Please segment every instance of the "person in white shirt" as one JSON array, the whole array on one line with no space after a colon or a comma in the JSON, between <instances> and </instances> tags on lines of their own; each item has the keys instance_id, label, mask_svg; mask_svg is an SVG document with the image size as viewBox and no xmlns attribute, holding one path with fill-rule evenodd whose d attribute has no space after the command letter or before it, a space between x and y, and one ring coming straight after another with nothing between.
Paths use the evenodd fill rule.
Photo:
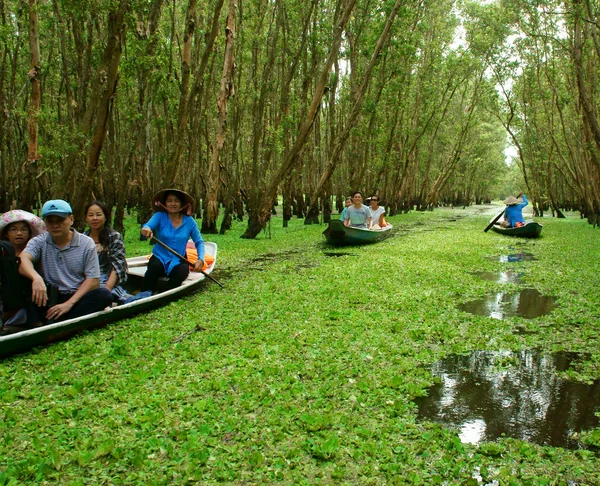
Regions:
<instances>
[{"instance_id":1,"label":"person in white shirt","mask_svg":"<svg viewBox=\"0 0 600 486\"><path fill-rule=\"evenodd\" d=\"M372 225L369 229L380 229L384 228L387 224L385 220L384 216L386 212L384 207L379 205L379 200L378 196L371 196L369 203L369 208L371 212L372 218Z\"/></svg>"}]
</instances>

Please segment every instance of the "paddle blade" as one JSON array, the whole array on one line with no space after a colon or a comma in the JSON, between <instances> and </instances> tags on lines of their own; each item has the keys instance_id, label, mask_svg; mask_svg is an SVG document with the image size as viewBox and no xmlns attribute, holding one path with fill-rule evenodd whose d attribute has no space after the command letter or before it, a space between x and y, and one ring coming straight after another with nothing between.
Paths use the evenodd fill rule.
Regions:
<instances>
[{"instance_id":1,"label":"paddle blade","mask_svg":"<svg viewBox=\"0 0 600 486\"><path fill-rule=\"evenodd\" d=\"M484 232L488 232L499 219L501 218L505 211L505 209L497 215L490 223L485 229Z\"/></svg>"}]
</instances>

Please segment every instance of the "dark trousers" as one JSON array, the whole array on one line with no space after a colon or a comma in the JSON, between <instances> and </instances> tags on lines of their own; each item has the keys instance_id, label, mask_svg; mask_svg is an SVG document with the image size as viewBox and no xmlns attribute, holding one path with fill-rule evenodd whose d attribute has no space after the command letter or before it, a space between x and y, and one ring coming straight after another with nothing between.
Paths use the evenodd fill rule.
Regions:
<instances>
[{"instance_id":1,"label":"dark trousers","mask_svg":"<svg viewBox=\"0 0 600 486\"><path fill-rule=\"evenodd\" d=\"M49 324L79 317L103 310L107 307L112 305L113 299L112 292L105 288L97 288L87 293L74 305L70 311L59 318L55 320L46 321L45 317L47 310L55 305L64 303L70 299L72 295L58 293L55 287L48 285L48 304L44 307L38 307L33 304L31 306L31 320Z\"/></svg>"},{"instance_id":2,"label":"dark trousers","mask_svg":"<svg viewBox=\"0 0 600 486\"><path fill-rule=\"evenodd\" d=\"M111 291L103 287L92 290L85 294L73 307L69 312L56 321L62 321L79 317L103 310L107 307L112 305L113 300L113 296ZM58 294L58 304L68 301L71 295Z\"/></svg>"},{"instance_id":3,"label":"dark trousers","mask_svg":"<svg viewBox=\"0 0 600 486\"><path fill-rule=\"evenodd\" d=\"M158 284L159 278L167 276L162 262L154 256L152 256L149 261L142 285L141 291L155 291ZM189 265L186 263L181 263L174 267L172 271L168 275L168 288L171 289L180 286L184 280L188 277L190 269Z\"/></svg>"}]
</instances>

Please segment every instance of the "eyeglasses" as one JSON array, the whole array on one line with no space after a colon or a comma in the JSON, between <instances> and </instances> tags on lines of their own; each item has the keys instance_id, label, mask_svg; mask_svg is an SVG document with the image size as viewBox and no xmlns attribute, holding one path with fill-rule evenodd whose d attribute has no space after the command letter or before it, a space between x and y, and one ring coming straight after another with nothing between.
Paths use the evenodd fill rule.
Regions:
<instances>
[{"instance_id":1,"label":"eyeglasses","mask_svg":"<svg viewBox=\"0 0 600 486\"><path fill-rule=\"evenodd\" d=\"M378 202L378 200L376 199L371 199L370 202Z\"/></svg>"},{"instance_id":2,"label":"eyeglasses","mask_svg":"<svg viewBox=\"0 0 600 486\"><path fill-rule=\"evenodd\" d=\"M28 233L29 229L27 227L23 228L14 227L10 227L9 229L8 227L8 231L12 233Z\"/></svg>"}]
</instances>

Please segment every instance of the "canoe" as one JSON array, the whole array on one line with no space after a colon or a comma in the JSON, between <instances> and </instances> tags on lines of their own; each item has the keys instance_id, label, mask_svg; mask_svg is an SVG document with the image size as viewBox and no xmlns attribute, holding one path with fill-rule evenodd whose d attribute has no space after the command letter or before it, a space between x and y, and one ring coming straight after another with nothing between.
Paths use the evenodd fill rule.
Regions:
<instances>
[{"instance_id":1,"label":"canoe","mask_svg":"<svg viewBox=\"0 0 600 486\"><path fill-rule=\"evenodd\" d=\"M492 229L496 232L500 234L511 236L521 237L528 238L536 238L540 236L542 229L542 225L534 221L526 221L526 223L524 226L518 227L505 228L497 224L493 225Z\"/></svg>"},{"instance_id":2,"label":"canoe","mask_svg":"<svg viewBox=\"0 0 600 486\"><path fill-rule=\"evenodd\" d=\"M80 331L101 327L111 322L126 318L164 305L196 291L208 280L201 272L190 272L189 276L179 287L161 292L159 283L159 293L152 296L81 317L0 336L0 358L6 357L16 353L27 351L34 347L69 338ZM129 293L135 293L140 287L147 267L148 255L127 259L128 265L128 279L124 286ZM205 253L217 259L217 245L212 242L205 242ZM212 273L215 264L214 260L209 267L203 271L207 274Z\"/></svg>"},{"instance_id":3,"label":"canoe","mask_svg":"<svg viewBox=\"0 0 600 486\"><path fill-rule=\"evenodd\" d=\"M358 228L346 227L341 220L331 220L323 233L328 243L341 246L348 245L359 245L381 241L390 235L393 227L390 223L384 229L373 230Z\"/></svg>"}]
</instances>

